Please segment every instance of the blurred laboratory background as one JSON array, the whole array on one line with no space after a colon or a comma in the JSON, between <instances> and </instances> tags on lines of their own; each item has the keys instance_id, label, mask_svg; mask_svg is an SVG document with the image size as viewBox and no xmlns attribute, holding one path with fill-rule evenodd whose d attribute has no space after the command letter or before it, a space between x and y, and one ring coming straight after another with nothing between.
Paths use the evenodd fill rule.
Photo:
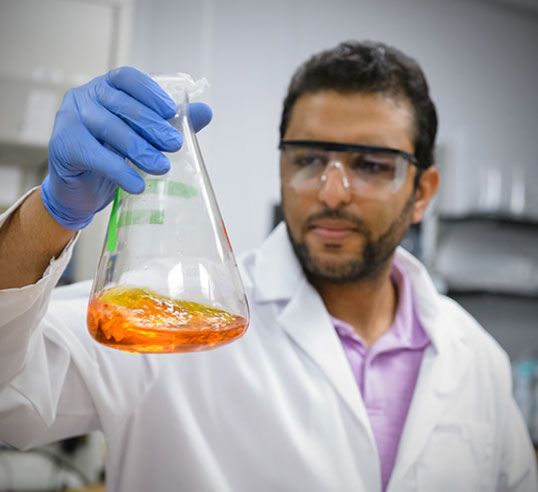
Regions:
<instances>
[{"instance_id":1,"label":"blurred laboratory background","mask_svg":"<svg viewBox=\"0 0 538 492\"><path fill-rule=\"evenodd\" d=\"M40 183L47 169L47 143L64 91L120 65L133 65L147 72L186 72L209 79L210 87L204 99L214 110L214 121L198 138L235 253L239 254L260 244L279 218L278 131L282 101L293 70L311 54L347 39L373 39L395 45L418 60L427 75L440 118L437 159L442 178L441 190L423 222L410 230L402 245L426 262L440 290L464 305L506 349L514 367L514 391L533 438L538 445L538 181L538 0L293 0L0 0L0 210L5 210L24 192ZM0 443L0 490L73 490L102 481L104 445L100 435L89 435L22 453ZM109 215L105 210L82 234L62 282L67 283L94 277Z\"/></svg>"}]
</instances>

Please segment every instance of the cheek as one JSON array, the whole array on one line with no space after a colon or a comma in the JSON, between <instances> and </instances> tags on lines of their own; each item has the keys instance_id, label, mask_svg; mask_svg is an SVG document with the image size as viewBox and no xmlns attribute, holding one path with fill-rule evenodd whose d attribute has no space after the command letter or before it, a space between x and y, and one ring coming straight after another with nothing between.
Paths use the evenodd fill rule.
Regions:
<instances>
[{"instance_id":1,"label":"cheek","mask_svg":"<svg viewBox=\"0 0 538 492\"><path fill-rule=\"evenodd\" d=\"M297 208L296 197L290 190L283 186L281 190L282 204L282 210L284 217L289 224L294 221L294 218L297 214Z\"/></svg>"},{"instance_id":2,"label":"cheek","mask_svg":"<svg viewBox=\"0 0 538 492\"><path fill-rule=\"evenodd\" d=\"M309 200L304 197L298 195L288 188L283 187L281 191L282 201L282 211L285 219L295 238L299 238L303 222L308 217L309 204Z\"/></svg>"},{"instance_id":3,"label":"cheek","mask_svg":"<svg viewBox=\"0 0 538 492\"><path fill-rule=\"evenodd\" d=\"M372 240L376 240L388 231L394 222L400 215L403 206L398 199L393 198L385 201L363 201L358 204L358 215L370 232Z\"/></svg>"},{"instance_id":4,"label":"cheek","mask_svg":"<svg viewBox=\"0 0 538 492\"><path fill-rule=\"evenodd\" d=\"M386 209L386 217L384 217L385 229L383 232L387 232L391 228L395 228L398 230L404 231L409 225L411 223L414 204L413 195L410 191L403 191L391 201L391 206Z\"/></svg>"},{"instance_id":5,"label":"cheek","mask_svg":"<svg viewBox=\"0 0 538 492\"><path fill-rule=\"evenodd\" d=\"M387 217L385 211L381 211L373 216L369 216L365 218L366 225L371 235L370 240L376 241L389 229L391 221L389 217Z\"/></svg>"}]
</instances>

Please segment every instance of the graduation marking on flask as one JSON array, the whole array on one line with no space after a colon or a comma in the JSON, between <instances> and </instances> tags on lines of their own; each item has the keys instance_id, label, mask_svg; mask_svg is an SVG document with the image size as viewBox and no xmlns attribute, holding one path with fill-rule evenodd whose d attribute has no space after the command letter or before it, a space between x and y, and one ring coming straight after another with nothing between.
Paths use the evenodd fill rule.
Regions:
<instances>
[{"instance_id":1,"label":"graduation marking on flask","mask_svg":"<svg viewBox=\"0 0 538 492\"><path fill-rule=\"evenodd\" d=\"M185 183L155 178L145 178L146 187L143 193L146 194L161 194L184 198L190 198L198 194L198 190L194 187ZM120 188L119 197L119 201L132 195Z\"/></svg>"},{"instance_id":2,"label":"graduation marking on flask","mask_svg":"<svg viewBox=\"0 0 538 492\"><path fill-rule=\"evenodd\" d=\"M154 224L161 225L164 223L165 211L163 210L143 209L135 210L125 211L120 214L117 225L118 228L124 226L137 225Z\"/></svg>"}]
</instances>

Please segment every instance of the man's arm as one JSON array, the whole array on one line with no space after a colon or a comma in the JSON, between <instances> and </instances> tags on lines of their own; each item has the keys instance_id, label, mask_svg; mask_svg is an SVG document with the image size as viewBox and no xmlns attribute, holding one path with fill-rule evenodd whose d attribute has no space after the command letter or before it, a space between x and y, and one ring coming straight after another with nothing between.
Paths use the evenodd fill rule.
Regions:
<instances>
[{"instance_id":1,"label":"man's arm","mask_svg":"<svg viewBox=\"0 0 538 492\"><path fill-rule=\"evenodd\" d=\"M41 278L52 258L56 258L77 232L61 226L52 217L43 204L41 196L41 190L37 189L29 196L13 214L8 217L6 221L0 229L0 289L16 288L35 283Z\"/></svg>"}]
</instances>

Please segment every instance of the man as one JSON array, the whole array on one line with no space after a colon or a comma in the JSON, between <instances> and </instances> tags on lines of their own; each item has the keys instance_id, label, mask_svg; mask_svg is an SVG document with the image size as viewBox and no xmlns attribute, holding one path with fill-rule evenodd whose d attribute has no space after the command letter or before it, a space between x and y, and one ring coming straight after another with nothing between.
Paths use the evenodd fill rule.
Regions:
<instances>
[{"instance_id":1,"label":"man","mask_svg":"<svg viewBox=\"0 0 538 492\"><path fill-rule=\"evenodd\" d=\"M165 124L174 112L170 101L149 78L131 68L117 69L68 94L57 117L50 147L50 172L42 187L9 210L0 231L2 284L0 439L24 448L101 428L107 441L107 486L114 491L180 490L195 491L536 491L536 464L527 432L511 395L509 359L488 334L454 302L437 294L423 266L397 246L409 225L420 221L439 184L438 170L432 165L437 119L424 77L417 63L396 49L381 44L348 42L312 57L294 75L285 101L281 124L280 167L285 225L281 224L258 250L241 258L240 265L251 308L251 325L243 339L212 352L184 355L133 355L99 346L86 334L85 319L89 283L78 284L50 294L70 255L74 234L110 201L115 185L140 193L143 183L111 148L153 174L166 172L168 164L159 151L176 151L181 141ZM206 105L191 106L191 118L199 129L211 118Z\"/></svg>"}]
</instances>

